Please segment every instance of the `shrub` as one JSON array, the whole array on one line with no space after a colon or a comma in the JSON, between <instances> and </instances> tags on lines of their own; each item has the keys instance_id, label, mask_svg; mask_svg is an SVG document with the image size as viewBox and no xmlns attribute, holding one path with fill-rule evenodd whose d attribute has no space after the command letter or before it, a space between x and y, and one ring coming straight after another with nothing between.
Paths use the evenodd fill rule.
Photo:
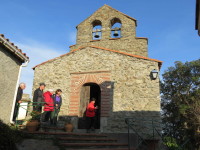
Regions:
<instances>
[{"instance_id":1,"label":"shrub","mask_svg":"<svg viewBox=\"0 0 200 150\"><path fill-rule=\"evenodd\" d=\"M0 120L0 150L17 150L15 143L19 141L22 137L22 133L19 131L18 131L16 127L11 127L4 123L2 123L4 122Z\"/></svg>"}]
</instances>

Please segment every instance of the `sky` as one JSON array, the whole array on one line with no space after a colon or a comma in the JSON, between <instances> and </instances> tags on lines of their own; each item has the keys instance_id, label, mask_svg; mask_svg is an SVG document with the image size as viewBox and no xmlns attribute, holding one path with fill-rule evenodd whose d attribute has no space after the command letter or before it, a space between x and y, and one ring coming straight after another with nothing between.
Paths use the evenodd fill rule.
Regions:
<instances>
[{"instance_id":1,"label":"sky","mask_svg":"<svg viewBox=\"0 0 200 150\"><path fill-rule=\"evenodd\" d=\"M181 61L183 62L196 60L200 58L200 39L195 28L195 4L196 0L117 0L0 0L1 9L0 10L0 34L4 34L6 38L13 42L29 56L30 62L27 67L22 68L20 82L24 82L28 85L24 92L25 93L32 94L32 89L34 72L32 67L43 62L69 52L69 46L76 44L76 26L92 14L99 8L106 4L136 19L137 20L136 37L148 37L148 49L149 57L163 61L162 67L160 71L160 77L168 67L173 66L175 61Z\"/></svg>"}]
</instances>

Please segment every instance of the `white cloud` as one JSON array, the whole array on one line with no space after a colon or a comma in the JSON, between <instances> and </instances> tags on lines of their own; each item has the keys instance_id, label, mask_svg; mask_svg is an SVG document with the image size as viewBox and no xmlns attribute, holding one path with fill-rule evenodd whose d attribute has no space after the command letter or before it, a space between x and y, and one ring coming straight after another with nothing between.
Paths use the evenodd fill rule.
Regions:
<instances>
[{"instance_id":1,"label":"white cloud","mask_svg":"<svg viewBox=\"0 0 200 150\"><path fill-rule=\"evenodd\" d=\"M31 95L32 93L32 89L34 72L31 68L43 62L48 60L59 56L63 54L63 52L58 50L55 48L50 47L46 46L49 44L42 44L39 42L34 40L28 39L27 41L27 38L23 44L21 43L14 42L23 52L27 54L27 55L30 59L30 61L27 67L23 67L22 70L21 75L20 82L25 82L27 86L27 88L23 92Z\"/></svg>"}]
</instances>

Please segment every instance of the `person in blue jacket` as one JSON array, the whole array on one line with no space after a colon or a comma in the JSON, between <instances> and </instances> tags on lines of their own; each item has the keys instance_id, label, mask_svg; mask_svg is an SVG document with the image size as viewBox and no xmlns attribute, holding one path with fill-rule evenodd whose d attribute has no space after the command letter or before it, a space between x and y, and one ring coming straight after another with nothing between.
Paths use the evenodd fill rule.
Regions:
<instances>
[{"instance_id":1,"label":"person in blue jacket","mask_svg":"<svg viewBox=\"0 0 200 150\"><path fill-rule=\"evenodd\" d=\"M62 103L62 96L61 98L62 90L61 89L57 89L55 93L55 94L52 95L52 96L54 103L54 110L51 115L52 120L51 118L51 124L56 125L57 125L57 118L60 111L60 110Z\"/></svg>"}]
</instances>

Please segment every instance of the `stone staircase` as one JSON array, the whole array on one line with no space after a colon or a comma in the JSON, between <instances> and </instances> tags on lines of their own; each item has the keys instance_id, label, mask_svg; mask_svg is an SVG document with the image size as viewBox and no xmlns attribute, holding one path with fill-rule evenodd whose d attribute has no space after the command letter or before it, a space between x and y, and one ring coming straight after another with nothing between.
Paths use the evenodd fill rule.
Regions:
<instances>
[{"instance_id":1,"label":"stone staircase","mask_svg":"<svg viewBox=\"0 0 200 150\"><path fill-rule=\"evenodd\" d=\"M68 133L64 131L63 132L63 128L47 127L47 128L42 130L42 131L31 132L27 132L30 134L35 135L38 137L42 137L43 139L48 138L49 138L53 139L57 146L58 146L63 150L84 150L88 149L95 150L129 150L128 147L128 141L121 141L116 137L118 136L110 136L109 134L97 133L72 133L74 132ZM132 147L131 150L134 150Z\"/></svg>"}]
</instances>

